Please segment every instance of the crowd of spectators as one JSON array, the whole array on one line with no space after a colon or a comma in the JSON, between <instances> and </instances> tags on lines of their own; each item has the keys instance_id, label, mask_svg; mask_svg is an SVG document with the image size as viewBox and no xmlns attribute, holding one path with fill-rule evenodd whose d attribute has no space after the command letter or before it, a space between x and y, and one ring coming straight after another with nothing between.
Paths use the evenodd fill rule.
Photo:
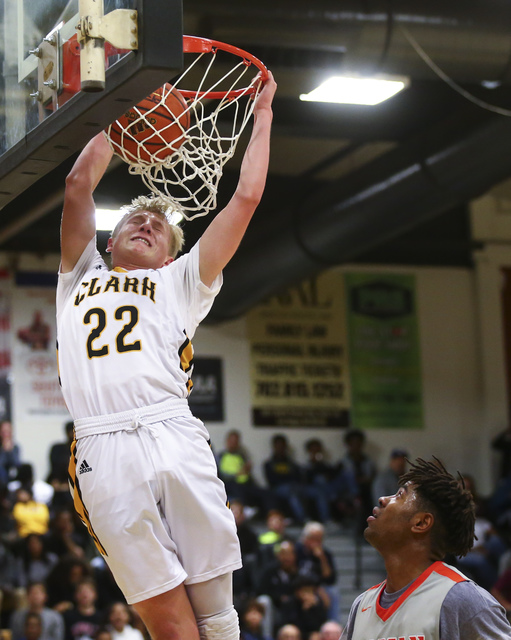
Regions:
<instances>
[{"instance_id":1,"label":"crowd of spectators","mask_svg":"<svg viewBox=\"0 0 511 640\"><path fill-rule=\"evenodd\" d=\"M407 452L402 448L392 449L387 466L380 471L366 451L366 434L353 428L343 433L345 455L333 462L319 437L306 441L303 465L296 462L286 435L278 434L271 439L271 451L260 467L264 483L255 481L252 461L237 430L229 432L217 459L219 476L224 480L237 526L244 566L233 575L235 605L240 617L241 640L338 640L341 634L339 574L343 572L325 543L325 531L338 532L342 528L360 537L367 517L379 497L397 492L399 476L406 471ZM0 425L0 627L11 631L12 640L149 640L147 631L133 608L128 606L112 575L74 510L67 483L67 468L73 424L65 425L66 437L49 450L50 471L45 480L35 479L31 464L23 461L9 422ZM447 559L494 595L511 614L511 476L506 459L501 476L493 494L484 499L479 496L472 476L462 478L472 491L477 505L477 542L467 557ZM494 447L499 451L508 440L501 436ZM511 453L511 445L503 452L503 459Z\"/></svg>"}]
</instances>

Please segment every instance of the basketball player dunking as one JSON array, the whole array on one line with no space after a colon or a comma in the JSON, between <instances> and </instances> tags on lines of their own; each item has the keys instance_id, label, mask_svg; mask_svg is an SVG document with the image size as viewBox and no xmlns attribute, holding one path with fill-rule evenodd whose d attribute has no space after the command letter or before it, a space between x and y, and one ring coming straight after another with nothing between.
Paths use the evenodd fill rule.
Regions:
<instances>
[{"instance_id":1,"label":"basketball player dunking","mask_svg":"<svg viewBox=\"0 0 511 640\"><path fill-rule=\"evenodd\" d=\"M57 295L57 326L60 376L63 394L76 426L69 469L75 506L112 571L127 600L138 611L154 640L238 640L239 628L232 598L232 571L242 566L234 519L226 504L225 490L217 475L206 427L191 415L187 402L193 353L190 341L200 321L206 316L222 283L222 270L235 253L262 195L268 168L272 102L276 87L271 73L255 103L253 132L243 160L237 189L227 206L215 217L195 247L174 261L182 243L182 231L166 222L165 207L158 199L137 198L110 237L107 250L113 258L110 270L96 249L95 208L92 195L111 159L111 151L103 133L92 139L79 156L67 179L61 231L61 262Z\"/></svg>"}]
</instances>

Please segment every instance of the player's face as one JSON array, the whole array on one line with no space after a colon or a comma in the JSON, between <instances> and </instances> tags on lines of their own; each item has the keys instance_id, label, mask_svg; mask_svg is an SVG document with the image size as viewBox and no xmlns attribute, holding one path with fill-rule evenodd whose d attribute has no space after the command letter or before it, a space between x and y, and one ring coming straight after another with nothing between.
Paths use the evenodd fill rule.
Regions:
<instances>
[{"instance_id":1,"label":"player's face","mask_svg":"<svg viewBox=\"0 0 511 640\"><path fill-rule=\"evenodd\" d=\"M412 520L419 510L417 497L412 484L408 483L401 487L395 495L378 498L379 505L374 508L372 514L367 519L367 527L364 532L365 539L378 549L398 545L408 537L412 524Z\"/></svg>"},{"instance_id":2,"label":"player's face","mask_svg":"<svg viewBox=\"0 0 511 640\"><path fill-rule=\"evenodd\" d=\"M109 240L107 248L112 254L112 263L114 267L121 267L129 269L144 268L158 269L173 260L169 255L170 235L169 225L157 214L148 212L138 212L128 215L115 236Z\"/></svg>"}]
</instances>

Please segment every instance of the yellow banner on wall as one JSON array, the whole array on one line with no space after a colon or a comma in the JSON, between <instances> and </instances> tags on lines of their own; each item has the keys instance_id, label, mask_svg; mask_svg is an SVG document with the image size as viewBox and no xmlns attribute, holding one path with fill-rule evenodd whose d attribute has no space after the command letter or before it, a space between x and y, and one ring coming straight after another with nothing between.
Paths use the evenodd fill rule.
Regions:
<instances>
[{"instance_id":1,"label":"yellow banner on wall","mask_svg":"<svg viewBox=\"0 0 511 640\"><path fill-rule=\"evenodd\" d=\"M251 384L252 416L253 426L304 427L340 427L349 425L350 396L347 360L347 341L344 284L342 274L331 271L321 274L252 309L247 316L247 329L251 355Z\"/></svg>"}]
</instances>

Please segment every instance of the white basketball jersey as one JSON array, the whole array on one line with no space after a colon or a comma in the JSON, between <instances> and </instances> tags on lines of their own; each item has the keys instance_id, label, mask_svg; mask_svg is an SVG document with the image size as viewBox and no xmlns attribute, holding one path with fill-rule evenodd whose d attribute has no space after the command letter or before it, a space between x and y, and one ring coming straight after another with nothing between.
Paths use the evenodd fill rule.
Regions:
<instances>
[{"instance_id":1,"label":"white basketball jersey","mask_svg":"<svg viewBox=\"0 0 511 640\"><path fill-rule=\"evenodd\" d=\"M391 607L384 609L380 604L380 596L385 586L385 583L368 590L361 599L358 607L353 631L352 640L439 640L440 614L443 601L451 588L459 582L468 580L463 574L453 567L441 562L435 562L413 582Z\"/></svg>"},{"instance_id":2,"label":"white basketball jersey","mask_svg":"<svg viewBox=\"0 0 511 640\"><path fill-rule=\"evenodd\" d=\"M193 350L190 342L200 321L206 316L222 283L222 277L218 277L210 289L201 283L199 273L199 244L167 266L156 270L144 269L130 271L109 269L97 250L94 237L89 244L72 272L60 274L57 290L57 343L60 381L67 407L74 419L119 412L159 403L173 397L186 398L191 388L191 376L193 365Z\"/></svg>"}]
</instances>

